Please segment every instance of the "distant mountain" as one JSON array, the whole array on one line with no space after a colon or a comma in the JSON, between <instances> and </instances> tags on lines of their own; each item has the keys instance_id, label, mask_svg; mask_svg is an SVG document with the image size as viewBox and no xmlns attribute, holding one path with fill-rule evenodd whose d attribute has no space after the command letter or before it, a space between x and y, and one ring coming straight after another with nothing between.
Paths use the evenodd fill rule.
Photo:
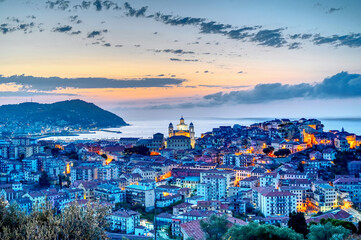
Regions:
<instances>
[{"instance_id":1,"label":"distant mountain","mask_svg":"<svg viewBox=\"0 0 361 240\"><path fill-rule=\"evenodd\" d=\"M68 127L76 129L80 128L84 129L97 128L118 127L127 125L127 123L120 117L108 111L104 110L92 103L90 103L80 100L71 100L67 101L63 101L50 104L31 103L29 102L19 104L5 105L0 106L0 124L8 128L15 126L19 128L35 128L34 130L39 128L39 126L46 127L51 129Z\"/></svg>"}]
</instances>

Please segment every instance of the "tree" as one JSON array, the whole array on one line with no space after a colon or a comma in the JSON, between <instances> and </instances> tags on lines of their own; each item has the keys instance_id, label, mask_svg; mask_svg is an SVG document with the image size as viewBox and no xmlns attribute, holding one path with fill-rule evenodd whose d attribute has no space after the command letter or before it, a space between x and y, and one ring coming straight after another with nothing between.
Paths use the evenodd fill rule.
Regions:
<instances>
[{"instance_id":1,"label":"tree","mask_svg":"<svg viewBox=\"0 0 361 240\"><path fill-rule=\"evenodd\" d=\"M107 215L110 209L101 206L95 202L90 202L85 206L81 206L75 202L63 210L63 212L57 215L49 202L45 204L34 206L33 210L30 215L26 215L15 205L6 206L5 202L0 198L0 239L18 240L25 239L31 240L54 239L62 240L79 239L96 239L98 240L107 239L105 230L107 226Z\"/></svg>"},{"instance_id":2,"label":"tree","mask_svg":"<svg viewBox=\"0 0 361 240\"><path fill-rule=\"evenodd\" d=\"M272 153L273 153L274 149L274 147L270 146L265 148L264 147L263 152L267 155L268 155Z\"/></svg>"},{"instance_id":3,"label":"tree","mask_svg":"<svg viewBox=\"0 0 361 240\"><path fill-rule=\"evenodd\" d=\"M20 154L18 160L19 161L21 162L25 157L25 155L24 154Z\"/></svg>"},{"instance_id":4,"label":"tree","mask_svg":"<svg viewBox=\"0 0 361 240\"><path fill-rule=\"evenodd\" d=\"M285 157L291 154L291 151L288 149L280 149L274 152L274 154L275 156L280 157Z\"/></svg>"},{"instance_id":5,"label":"tree","mask_svg":"<svg viewBox=\"0 0 361 240\"><path fill-rule=\"evenodd\" d=\"M302 161L300 161L298 165L297 170L301 172L304 172L304 167Z\"/></svg>"},{"instance_id":6,"label":"tree","mask_svg":"<svg viewBox=\"0 0 361 240\"><path fill-rule=\"evenodd\" d=\"M210 216L207 220L201 220L200 223L202 229L205 233L206 237L207 240L221 240L223 236L227 231L228 229L227 224L229 223L227 219L227 216L225 215L219 217L215 214Z\"/></svg>"},{"instance_id":7,"label":"tree","mask_svg":"<svg viewBox=\"0 0 361 240\"><path fill-rule=\"evenodd\" d=\"M52 148L51 151L52 156L57 157L59 155L60 151L60 149L58 148Z\"/></svg>"},{"instance_id":8,"label":"tree","mask_svg":"<svg viewBox=\"0 0 361 240\"><path fill-rule=\"evenodd\" d=\"M127 148L125 149L125 153L132 154L149 155L150 155L149 147L148 149L147 147L140 145L142 146L134 146L131 148Z\"/></svg>"},{"instance_id":9,"label":"tree","mask_svg":"<svg viewBox=\"0 0 361 240\"><path fill-rule=\"evenodd\" d=\"M107 159L108 158L106 154L102 154L101 156L105 159Z\"/></svg>"},{"instance_id":10,"label":"tree","mask_svg":"<svg viewBox=\"0 0 361 240\"><path fill-rule=\"evenodd\" d=\"M50 183L48 175L44 170L42 173L42 174L39 179L39 186L42 187L50 187Z\"/></svg>"},{"instance_id":11,"label":"tree","mask_svg":"<svg viewBox=\"0 0 361 240\"><path fill-rule=\"evenodd\" d=\"M353 232L351 233L356 233L358 230L354 224L352 222L346 221L330 218L326 219L321 219L320 222L321 224L325 224L329 222L330 223L334 226L341 226L349 230Z\"/></svg>"},{"instance_id":12,"label":"tree","mask_svg":"<svg viewBox=\"0 0 361 240\"><path fill-rule=\"evenodd\" d=\"M268 147L263 149L263 153L267 155L271 153L271 151Z\"/></svg>"},{"instance_id":13,"label":"tree","mask_svg":"<svg viewBox=\"0 0 361 240\"><path fill-rule=\"evenodd\" d=\"M357 232L356 233L360 235L361 233L361 221L359 221L358 224L357 228L358 228Z\"/></svg>"},{"instance_id":14,"label":"tree","mask_svg":"<svg viewBox=\"0 0 361 240\"><path fill-rule=\"evenodd\" d=\"M343 239L349 235L350 235L351 231L344 228L345 227L339 226L334 226L329 222L325 224L326 225L320 224L310 226L310 230L308 235L307 236L308 240L334 240Z\"/></svg>"},{"instance_id":15,"label":"tree","mask_svg":"<svg viewBox=\"0 0 361 240\"><path fill-rule=\"evenodd\" d=\"M293 212L289 214L289 216L288 227L293 229L296 232L304 235L305 237L308 233L308 227L303 213L301 212Z\"/></svg>"},{"instance_id":16,"label":"tree","mask_svg":"<svg viewBox=\"0 0 361 240\"><path fill-rule=\"evenodd\" d=\"M247 225L242 226L236 225L229 229L226 234L224 239L241 240L271 240L277 239L278 240L302 240L303 236L300 234L289 228L278 227L268 224L263 224L263 225L256 223L252 222Z\"/></svg>"}]
</instances>

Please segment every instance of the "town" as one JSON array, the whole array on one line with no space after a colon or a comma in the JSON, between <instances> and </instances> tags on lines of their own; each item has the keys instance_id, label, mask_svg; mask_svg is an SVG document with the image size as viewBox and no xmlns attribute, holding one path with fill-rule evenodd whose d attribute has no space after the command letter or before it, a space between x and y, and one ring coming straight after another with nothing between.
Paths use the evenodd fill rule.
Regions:
<instances>
[{"instance_id":1,"label":"town","mask_svg":"<svg viewBox=\"0 0 361 240\"><path fill-rule=\"evenodd\" d=\"M151 139L136 138L102 139L95 141L54 141L25 136L4 135L0 141L0 196L6 205L16 204L25 214L30 214L36 206L49 203L59 214L74 203L84 206L91 202L96 202L109 208L107 218L107 233L110 238L144 239L157 237L161 239L206 239L199 222L214 216L225 216L229 223L243 226L253 222L278 226L287 227L291 214L303 212L307 223L318 223L329 218L351 222L356 226L361 219L361 177L361 136L342 130L324 131L324 125L318 119L276 119L247 126L238 125L217 127L196 137L196 125L189 123L182 117L176 124L170 123L168 127L168 134L156 133Z\"/></svg>"}]
</instances>

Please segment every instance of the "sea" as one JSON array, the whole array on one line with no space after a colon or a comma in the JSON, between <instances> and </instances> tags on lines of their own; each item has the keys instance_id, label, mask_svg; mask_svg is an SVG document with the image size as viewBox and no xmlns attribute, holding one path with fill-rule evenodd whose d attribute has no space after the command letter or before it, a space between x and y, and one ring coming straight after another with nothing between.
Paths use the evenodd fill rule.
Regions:
<instances>
[{"instance_id":1,"label":"sea","mask_svg":"<svg viewBox=\"0 0 361 240\"><path fill-rule=\"evenodd\" d=\"M178 124L179 120L171 119L165 120L140 120L129 121L129 126L125 126L118 128L107 128L106 131L93 131L90 133L83 133L76 136L55 136L43 138L43 140L75 141L85 141L107 139L117 139L125 137L146 138L151 138L156 133L162 133L167 135L169 122L172 122L174 126ZM210 131L214 128L221 126L232 126L236 124L248 126L254 123L262 122L273 119L269 118L196 118L194 119L189 119L194 125L196 137L200 137L202 133ZM359 135L361 135L361 118L318 118L324 125L324 131L335 130L341 130L343 127L345 131ZM186 124L190 124L188 123L186 118ZM297 119L289 119L293 121Z\"/></svg>"}]
</instances>

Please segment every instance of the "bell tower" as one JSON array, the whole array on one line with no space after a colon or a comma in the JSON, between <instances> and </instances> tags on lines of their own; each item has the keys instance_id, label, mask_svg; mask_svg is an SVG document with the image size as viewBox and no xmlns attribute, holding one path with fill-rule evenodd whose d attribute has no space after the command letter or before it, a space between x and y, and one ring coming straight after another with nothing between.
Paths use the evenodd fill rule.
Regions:
<instances>
[{"instance_id":1,"label":"bell tower","mask_svg":"<svg viewBox=\"0 0 361 240\"><path fill-rule=\"evenodd\" d=\"M172 123L170 123L168 128L169 132L169 137L175 136L174 135L174 128Z\"/></svg>"},{"instance_id":2,"label":"bell tower","mask_svg":"<svg viewBox=\"0 0 361 240\"><path fill-rule=\"evenodd\" d=\"M195 146L195 135L194 126L192 122L191 122L189 126L189 136L191 141L191 145L193 149Z\"/></svg>"}]
</instances>

